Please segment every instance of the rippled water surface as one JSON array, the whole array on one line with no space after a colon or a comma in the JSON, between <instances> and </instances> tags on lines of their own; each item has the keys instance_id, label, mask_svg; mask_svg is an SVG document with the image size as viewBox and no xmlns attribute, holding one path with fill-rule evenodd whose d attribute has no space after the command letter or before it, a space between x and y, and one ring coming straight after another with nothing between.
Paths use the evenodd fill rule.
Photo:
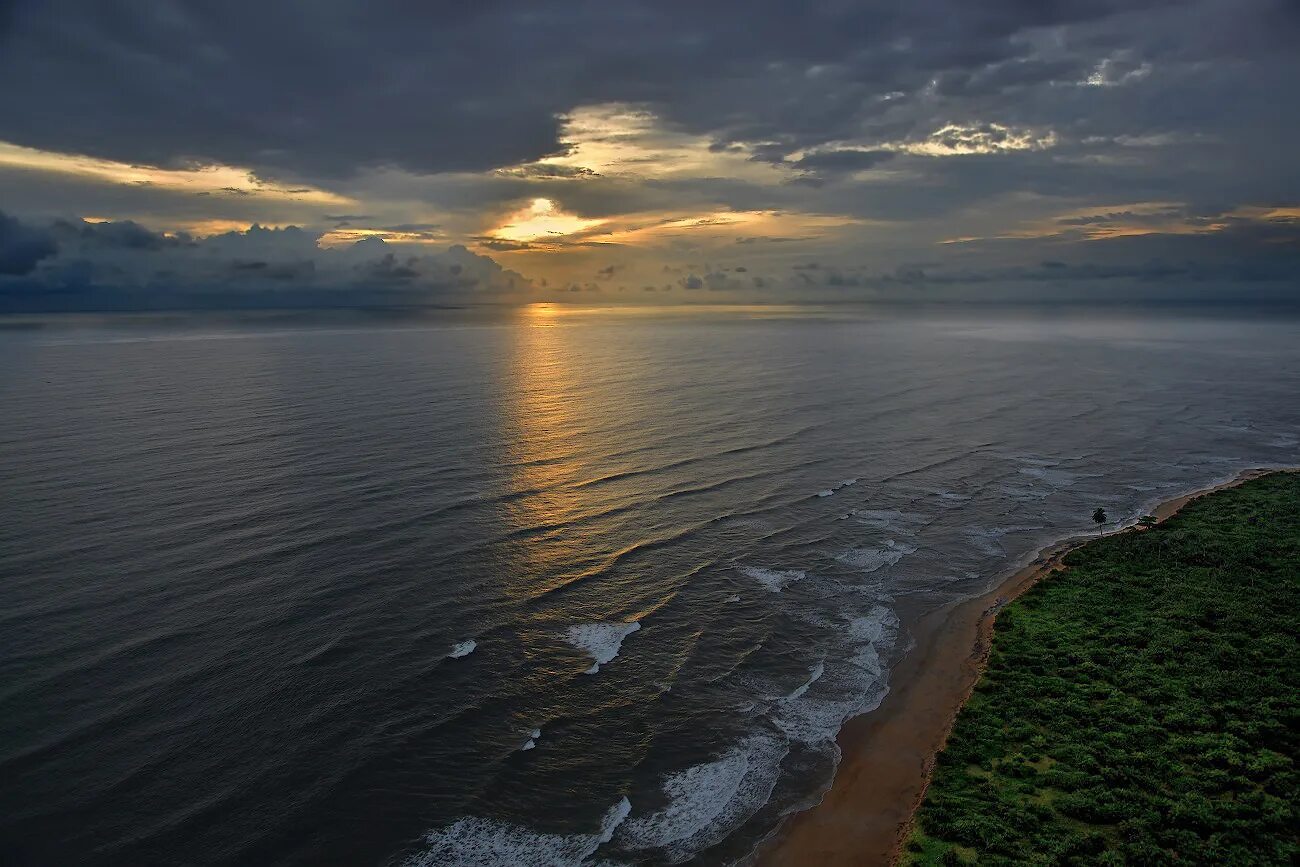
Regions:
<instances>
[{"instance_id":1,"label":"rippled water surface","mask_svg":"<svg viewBox=\"0 0 1300 867\"><path fill-rule=\"evenodd\" d=\"M1049 541L1090 529L1093 508L1130 520L1158 501L1258 465L1296 463L1300 429L1300 329L1291 321L1156 316L905 316L795 309L619 313L532 308L496 316L460 314L375 326L100 321L0 332L0 848L7 863L38 864L716 864L739 858L788 811L813 800L832 774L840 722L878 704L917 614L982 590Z\"/></svg>"}]
</instances>

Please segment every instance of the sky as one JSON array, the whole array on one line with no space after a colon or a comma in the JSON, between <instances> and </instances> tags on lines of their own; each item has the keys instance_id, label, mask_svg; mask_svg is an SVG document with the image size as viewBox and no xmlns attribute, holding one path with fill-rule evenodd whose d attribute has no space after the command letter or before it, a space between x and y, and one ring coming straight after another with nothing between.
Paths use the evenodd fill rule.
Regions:
<instances>
[{"instance_id":1,"label":"sky","mask_svg":"<svg viewBox=\"0 0 1300 867\"><path fill-rule=\"evenodd\" d=\"M908 3L632 0L455 2L0 0L0 311L176 307L311 306L553 301L658 303L920 301L1128 301L1300 302L1299 3L1289 0L912 0Z\"/></svg>"}]
</instances>

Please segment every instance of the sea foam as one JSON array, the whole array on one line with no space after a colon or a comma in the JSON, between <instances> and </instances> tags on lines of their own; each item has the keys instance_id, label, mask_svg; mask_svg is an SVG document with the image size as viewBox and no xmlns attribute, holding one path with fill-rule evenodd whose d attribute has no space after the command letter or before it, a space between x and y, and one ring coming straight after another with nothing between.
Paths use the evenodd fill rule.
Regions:
<instances>
[{"instance_id":1,"label":"sea foam","mask_svg":"<svg viewBox=\"0 0 1300 867\"><path fill-rule=\"evenodd\" d=\"M618 655L623 641L628 635L639 630L641 626L639 622L634 621L629 623L616 622L583 624L570 627L566 633L566 638L569 643L586 652L592 657L594 664L583 673L593 674L599 671L601 665L608 663Z\"/></svg>"},{"instance_id":2,"label":"sea foam","mask_svg":"<svg viewBox=\"0 0 1300 867\"><path fill-rule=\"evenodd\" d=\"M630 813L631 805L627 798L623 798L606 812L601 820L599 831L593 834L565 835L543 834L520 826L486 818L467 817L445 828L429 832L425 838L427 848L405 860L405 867L578 867L585 864L601 845L609 841L617 828Z\"/></svg>"},{"instance_id":3,"label":"sea foam","mask_svg":"<svg viewBox=\"0 0 1300 867\"><path fill-rule=\"evenodd\" d=\"M741 573L759 582L771 592L778 593L791 583L799 581L806 577L806 572L799 570L778 570L756 567L745 566L738 569Z\"/></svg>"},{"instance_id":4,"label":"sea foam","mask_svg":"<svg viewBox=\"0 0 1300 867\"><path fill-rule=\"evenodd\" d=\"M636 850L659 850L670 863L676 863L724 839L766 803L770 797L779 775L780 764L789 748L780 738L767 733L756 733L728 749L716 759L669 775L662 783L662 791L670 801L664 808L629 820L620 827L615 842L621 847Z\"/></svg>"},{"instance_id":5,"label":"sea foam","mask_svg":"<svg viewBox=\"0 0 1300 867\"><path fill-rule=\"evenodd\" d=\"M473 653L477 646L476 640L467 640L453 645L449 653L447 654L448 658L460 658Z\"/></svg>"},{"instance_id":6,"label":"sea foam","mask_svg":"<svg viewBox=\"0 0 1300 867\"><path fill-rule=\"evenodd\" d=\"M850 718L875 708L887 693L887 677L883 656L895 645L898 623L895 613L887 605L876 605L865 615L848 618L843 625L844 645L834 658L820 661L813 666L806 681L772 706L771 721L792 741L831 751L838 757L834 740L843 723Z\"/></svg>"},{"instance_id":7,"label":"sea foam","mask_svg":"<svg viewBox=\"0 0 1300 867\"><path fill-rule=\"evenodd\" d=\"M837 555L836 559L863 572L869 573L897 563L904 557L917 551L916 546L889 539L883 548L854 548Z\"/></svg>"},{"instance_id":8,"label":"sea foam","mask_svg":"<svg viewBox=\"0 0 1300 867\"><path fill-rule=\"evenodd\" d=\"M796 700L803 696L812 685L824 674L825 668L824 660L817 663L809 672L809 679L802 684L786 697L785 701L791 701Z\"/></svg>"}]
</instances>

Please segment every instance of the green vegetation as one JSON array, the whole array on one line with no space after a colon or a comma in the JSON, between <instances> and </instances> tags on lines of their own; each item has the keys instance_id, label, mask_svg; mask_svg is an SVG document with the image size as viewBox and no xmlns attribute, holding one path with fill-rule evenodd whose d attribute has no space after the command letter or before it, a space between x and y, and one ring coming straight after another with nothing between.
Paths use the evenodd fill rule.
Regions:
<instances>
[{"instance_id":1,"label":"green vegetation","mask_svg":"<svg viewBox=\"0 0 1300 867\"><path fill-rule=\"evenodd\" d=\"M1275 474L1197 500L1165 523L1093 541L1066 556L1067 569L1044 580L999 615L987 671L957 721L902 856L908 864L1287 864L1300 862L1297 813L1300 783L1295 764L1300 728L1300 474Z\"/></svg>"}]
</instances>

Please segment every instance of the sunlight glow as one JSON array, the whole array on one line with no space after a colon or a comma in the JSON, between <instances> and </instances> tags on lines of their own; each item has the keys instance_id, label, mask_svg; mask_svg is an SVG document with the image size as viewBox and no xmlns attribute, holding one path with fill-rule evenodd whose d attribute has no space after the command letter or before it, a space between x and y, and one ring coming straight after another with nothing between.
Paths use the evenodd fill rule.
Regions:
<instances>
[{"instance_id":1,"label":"sunlight glow","mask_svg":"<svg viewBox=\"0 0 1300 867\"><path fill-rule=\"evenodd\" d=\"M142 186L207 195L247 196L335 205L352 203L351 199L312 187L287 187L261 180L247 169L217 164L199 165L189 168L169 169L145 165L136 165L82 155L40 150L0 141L0 167L73 176L115 185Z\"/></svg>"},{"instance_id":2,"label":"sunlight glow","mask_svg":"<svg viewBox=\"0 0 1300 867\"><path fill-rule=\"evenodd\" d=\"M503 168L497 173L517 177L552 180L565 179L580 181L605 176L628 178L707 178L726 177L758 184L779 184L793 176L793 170L754 160L752 150L742 145L719 149L709 137L686 132L669 127L654 112L622 102L577 107L562 117L561 139L566 148L564 153L531 163Z\"/></svg>"},{"instance_id":3,"label":"sunlight glow","mask_svg":"<svg viewBox=\"0 0 1300 867\"><path fill-rule=\"evenodd\" d=\"M433 231L412 231L396 229L368 228L350 228L337 228L323 234L318 241L318 246L324 248L346 246L370 238L377 238L389 243L432 245L447 245L450 239L445 233Z\"/></svg>"},{"instance_id":4,"label":"sunlight glow","mask_svg":"<svg viewBox=\"0 0 1300 867\"><path fill-rule=\"evenodd\" d=\"M973 125L948 124L934 131L922 141L892 144L888 148L918 155L938 157L997 153L1010 151L1039 150L1050 148L1057 144L1057 135L1051 130L1042 133L1027 129L1015 129L996 123Z\"/></svg>"},{"instance_id":5,"label":"sunlight glow","mask_svg":"<svg viewBox=\"0 0 1300 867\"><path fill-rule=\"evenodd\" d=\"M556 237L570 236L604 224L606 220L596 219L586 219L560 211L552 200L544 198L535 198L528 206L509 216L506 223L492 231L492 237L508 241L525 242Z\"/></svg>"}]
</instances>

